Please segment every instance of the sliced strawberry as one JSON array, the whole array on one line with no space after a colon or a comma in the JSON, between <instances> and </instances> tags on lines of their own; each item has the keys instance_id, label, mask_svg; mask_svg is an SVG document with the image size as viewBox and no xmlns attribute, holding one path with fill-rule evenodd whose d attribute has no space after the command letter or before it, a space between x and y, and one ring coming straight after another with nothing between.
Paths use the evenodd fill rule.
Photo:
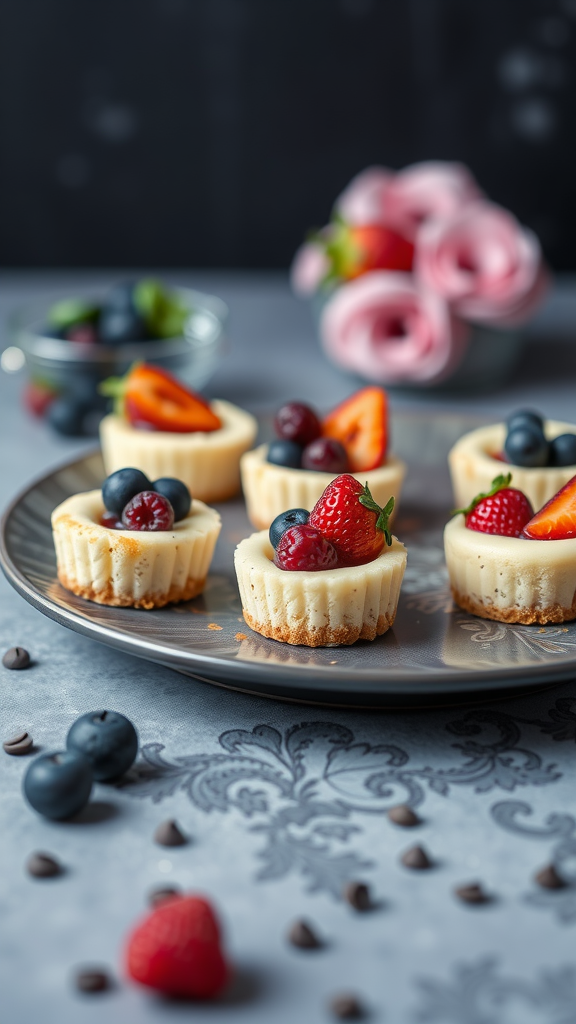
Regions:
<instances>
[{"instance_id":1,"label":"sliced strawberry","mask_svg":"<svg viewBox=\"0 0 576 1024\"><path fill-rule=\"evenodd\" d=\"M394 507L394 500L392 496L383 509L374 502L367 485L363 487L361 483L349 474L341 474L330 483L312 510L307 526L316 530L333 545L337 552L340 565L347 566L364 564L377 558L386 544L391 545L392 539L388 526L388 521Z\"/></svg>"},{"instance_id":2,"label":"sliced strawberry","mask_svg":"<svg viewBox=\"0 0 576 1024\"><path fill-rule=\"evenodd\" d=\"M360 390L345 400L327 415L322 424L322 434L340 442L346 450L352 472L365 472L381 466L385 461L388 439L387 395L383 389L376 386L369 386Z\"/></svg>"},{"instance_id":3,"label":"sliced strawberry","mask_svg":"<svg viewBox=\"0 0 576 1024\"><path fill-rule=\"evenodd\" d=\"M332 228L326 251L331 264L331 276L347 280L351 280L371 270L380 269L409 272L412 268L414 256L414 245L395 231L380 224L351 225L339 220Z\"/></svg>"},{"instance_id":4,"label":"sliced strawberry","mask_svg":"<svg viewBox=\"0 0 576 1024\"><path fill-rule=\"evenodd\" d=\"M170 373L158 367L143 363L134 366L125 378L117 382L113 379L100 387L104 394L114 394L122 399L124 412L130 423L134 425L148 425L159 431L184 433L191 432L211 432L221 427L221 420L212 410L206 400L182 384Z\"/></svg>"},{"instance_id":5,"label":"sliced strawberry","mask_svg":"<svg viewBox=\"0 0 576 1024\"><path fill-rule=\"evenodd\" d=\"M574 476L544 505L542 509L531 518L524 528L522 535L528 539L541 540L554 540L567 539L576 537L576 476Z\"/></svg>"}]
</instances>

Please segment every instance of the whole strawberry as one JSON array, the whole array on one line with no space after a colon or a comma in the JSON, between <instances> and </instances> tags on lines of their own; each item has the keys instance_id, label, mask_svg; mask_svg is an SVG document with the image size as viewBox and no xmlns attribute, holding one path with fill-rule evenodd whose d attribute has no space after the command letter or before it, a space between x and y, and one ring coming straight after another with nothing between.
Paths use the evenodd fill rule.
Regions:
<instances>
[{"instance_id":1,"label":"whole strawberry","mask_svg":"<svg viewBox=\"0 0 576 1024\"><path fill-rule=\"evenodd\" d=\"M394 497L390 498L385 507L381 508L373 499L367 484L364 486L350 474L341 474L330 483L314 507L309 517L308 526L316 529L336 548L340 564L349 566L364 564L378 557L386 544L391 545L392 539L388 527L388 521L394 507Z\"/></svg>"},{"instance_id":2,"label":"whole strawberry","mask_svg":"<svg viewBox=\"0 0 576 1024\"><path fill-rule=\"evenodd\" d=\"M478 495L466 509L455 510L465 515L465 525L468 529L491 534L510 537L519 537L527 523L532 519L534 513L529 500L522 491L509 487L512 477L511 473L494 478L490 492Z\"/></svg>"},{"instance_id":3,"label":"whole strawberry","mask_svg":"<svg viewBox=\"0 0 576 1024\"><path fill-rule=\"evenodd\" d=\"M160 903L137 925L128 938L125 953L126 966L129 976L144 985L170 996L205 999L216 996L225 985L229 972L220 948L220 929L213 910L207 900L197 896L185 896Z\"/></svg>"}]
</instances>

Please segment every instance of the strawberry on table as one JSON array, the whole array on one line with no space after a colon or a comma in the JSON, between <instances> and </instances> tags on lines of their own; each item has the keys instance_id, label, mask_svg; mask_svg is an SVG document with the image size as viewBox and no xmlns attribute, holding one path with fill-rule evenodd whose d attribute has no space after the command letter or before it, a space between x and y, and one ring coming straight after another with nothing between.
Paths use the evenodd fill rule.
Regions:
<instances>
[{"instance_id":1,"label":"strawberry on table","mask_svg":"<svg viewBox=\"0 0 576 1024\"><path fill-rule=\"evenodd\" d=\"M366 386L345 400L328 414L322 422L322 435L340 442L346 450L352 472L365 472L381 466L385 460L388 442L388 405L386 392L378 386Z\"/></svg>"},{"instance_id":2,"label":"strawberry on table","mask_svg":"<svg viewBox=\"0 0 576 1024\"><path fill-rule=\"evenodd\" d=\"M576 537L576 476L574 476L547 502L539 512L535 514L525 526L523 532L524 538L536 540L554 540L567 539Z\"/></svg>"},{"instance_id":3,"label":"strawberry on table","mask_svg":"<svg viewBox=\"0 0 576 1024\"><path fill-rule=\"evenodd\" d=\"M484 494L479 494L467 508L455 510L455 514L460 513L465 514L465 526L469 529L485 533L510 537L519 537L533 515L533 509L526 495L521 491L509 486L513 475L509 473L497 477L493 480L491 490Z\"/></svg>"},{"instance_id":4,"label":"strawberry on table","mask_svg":"<svg viewBox=\"0 0 576 1024\"><path fill-rule=\"evenodd\" d=\"M342 474L334 479L328 486L310 514L308 526L317 530L336 548L340 565L359 565L374 560L382 551L386 542L390 547L392 540L387 523L394 507L394 497L390 498L385 507L381 508L373 499L367 484L363 486L360 482L349 474Z\"/></svg>"}]
</instances>

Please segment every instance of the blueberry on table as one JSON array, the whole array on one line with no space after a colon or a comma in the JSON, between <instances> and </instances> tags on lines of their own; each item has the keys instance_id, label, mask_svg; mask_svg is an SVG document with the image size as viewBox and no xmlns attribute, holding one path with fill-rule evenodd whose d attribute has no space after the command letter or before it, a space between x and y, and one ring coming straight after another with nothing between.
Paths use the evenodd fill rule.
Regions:
<instances>
[{"instance_id":1,"label":"blueberry on table","mask_svg":"<svg viewBox=\"0 0 576 1024\"><path fill-rule=\"evenodd\" d=\"M576 434L566 433L555 437L550 443L550 465L559 467L570 466L576 466Z\"/></svg>"},{"instance_id":2,"label":"blueberry on table","mask_svg":"<svg viewBox=\"0 0 576 1024\"><path fill-rule=\"evenodd\" d=\"M107 510L115 513L120 519L124 507L140 492L150 490L152 486L144 473L137 468L124 468L114 472L107 477L102 486L102 499Z\"/></svg>"},{"instance_id":3,"label":"blueberry on table","mask_svg":"<svg viewBox=\"0 0 576 1024\"><path fill-rule=\"evenodd\" d=\"M281 439L272 441L269 446L267 461L270 463L288 468L292 468L297 469L301 468L302 454L302 449L300 445L290 440Z\"/></svg>"},{"instance_id":4,"label":"blueberry on table","mask_svg":"<svg viewBox=\"0 0 576 1024\"><path fill-rule=\"evenodd\" d=\"M68 732L66 743L68 750L83 756L88 759L91 765L94 779L98 781L111 781L125 773L132 765L136 757L138 749L138 737L132 722L119 712L104 710L86 713L75 721Z\"/></svg>"},{"instance_id":5,"label":"blueberry on table","mask_svg":"<svg viewBox=\"0 0 576 1024\"><path fill-rule=\"evenodd\" d=\"M532 426L518 426L508 432L504 447L504 453L508 462L513 465L526 468L534 468L547 466L549 462L549 454L550 446L542 431Z\"/></svg>"},{"instance_id":6,"label":"blueberry on table","mask_svg":"<svg viewBox=\"0 0 576 1024\"><path fill-rule=\"evenodd\" d=\"M510 432L518 427L531 427L535 428L541 433L543 433L544 427L544 418L538 413L531 410L519 410L511 415L506 422L508 432Z\"/></svg>"},{"instance_id":7,"label":"blueberry on table","mask_svg":"<svg viewBox=\"0 0 576 1024\"><path fill-rule=\"evenodd\" d=\"M269 530L269 536L270 542L275 549L286 530L295 525L304 525L308 523L310 513L307 510L300 508L291 509L277 516L273 521Z\"/></svg>"},{"instance_id":8,"label":"blueberry on table","mask_svg":"<svg viewBox=\"0 0 576 1024\"><path fill-rule=\"evenodd\" d=\"M307 470L337 474L346 472L349 468L349 460L345 449L339 441L327 437L317 439L309 444L304 450L302 457L302 467Z\"/></svg>"},{"instance_id":9,"label":"blueberry on table","mask_svg":"<svg viewBox=\"0 0 576 1024\"><path fill-rule=\"evenodd\" d=\"M303 446L309 444L321 435L321 424L314 411L303 403L295 402L290 402L280 408L275 418L275 429L280 438L293 441Z\"/></svg>"},{"instance_id":10,"label":"blueberry on table","mask_svg":"<svg viewBox=\"0 0 576 1024\"><path fill-rule=\"evenodd\" d=\"M152 489L169 500L174 512L174 521L176 522L185 518L190 511L192 499L188 487L180 480L173 478L160 478L151 485Z\"/></svg>"},{"instance_id":11,"label":"blueberry on table","mask_svg":"<svg viewBox=\"0 0 576 1024\"><path fill-rule=\"evenodd\" d=\"M31 763L24 777L23 790L25 797L34 810L48 818L58 820L73 816L83 809L89 799L93 781L93 773L90 761L82 754L69 750L41 755Z\"/></svg>"}]
</instances>

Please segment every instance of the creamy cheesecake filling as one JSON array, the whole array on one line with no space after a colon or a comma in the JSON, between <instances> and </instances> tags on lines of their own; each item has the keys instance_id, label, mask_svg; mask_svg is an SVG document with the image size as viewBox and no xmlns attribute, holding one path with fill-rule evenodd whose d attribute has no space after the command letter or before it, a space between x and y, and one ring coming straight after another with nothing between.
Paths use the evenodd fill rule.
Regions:
<instances>
[{"instance_id":1,"label":"creamy cheesecake filling","mask_svg":"<svg viewBox=\"0 0 576 1024\"><path fill-rule=\"evenodd\" d=\"M127 466L141 469L151 481L167 476L182 480L188 487L194 497L205 502L222 501L234 496L240 489L240 456L253 445L257 430L257 421L250 414L226 401L214 400L209 404L222 421L222 428L212 432L176 433L135 429L125 418L111 414L103 418L99 428L106 475Z\"/></svg>"},{"instance_id":2,"label":"creamy cheesecake filling","mask_svg":"<svg viewBox=\"0 0 576 1024\"><path fill-rule=\"evenodd\" d=\"M71 496L55 509L52 515L53 538L56 550L58 577L62 585L77 595L102 604L150 609L197 596L203 590L221 525L219 514L198 500L194 500L189 515L167 531L129 531L110 529L99 525L104 509L100 489Z\"/></svg>"},{"instance_id":3,"label":"creamy cheesecake filling","mask_svg":"<svg viewBox=\"0 0 576 1024\"><path fill-rule=\"evenodd\" d=\"M407 557L405 547L395 538L377 559L364 565L317 572L285 571L275 566L267 531L261 531L240 542L235 552L235 565L245 621L255 631L265 636L290 644L299 644L313 647L351 644L360 639L373 639L387 631L394 622Z\"/></svg>"},{"instance_id":4,"label":"creamy cheesecake filling","mask_svg":"<svg viewBox=\"0 0 576 1024\"><path fill-rule=\"evenodd\" d=\"M466 528L463 515L453 518L444 529L445 556L454 600L463 609L484 618L528 624L558 623L576 618L576 539L545 541L526 540L486 534Z\"/></svg>"},{"instance_id":5,"label":"creamy cheesecake filling","mask_svg":"<svg viewBox=\"0 0 576 1024\"><path fill-rule=\"evenodd\" d=\"M267 462L268 445L264 444L242 456L241 465L242 486L250 520L255 527L260 530L268 528L276 516L292 508L303 508L310 511L337 474L287 468ZM363 484L367 482L374 499L382 508L392 495L396 500L395 509L390 521L392 521L396 512L406 468L403 462L391 455L384 466L365 472L351 474Z\"/></svg>"},{"instance_id":6,"label":"creamy cheesecake filling","mask_svg":"<svg viewBox=\"0 0 576 1024\"><path fill-rule=\"evenodd\" d=\"M512 486L524 492L537 512L562 487L576 474L576 466L560 467L524 468L511 465L493 457L503 451L507 431L505 423L497 423L469 432L459 439L450 451L448 458L456 507L465 509L479 493L489 492L493 478L503 473L512 472ZM576 433L576 425L558 421L545 421L545 434L549 440L563 433Z\"/></svg>"}]
</instances>

